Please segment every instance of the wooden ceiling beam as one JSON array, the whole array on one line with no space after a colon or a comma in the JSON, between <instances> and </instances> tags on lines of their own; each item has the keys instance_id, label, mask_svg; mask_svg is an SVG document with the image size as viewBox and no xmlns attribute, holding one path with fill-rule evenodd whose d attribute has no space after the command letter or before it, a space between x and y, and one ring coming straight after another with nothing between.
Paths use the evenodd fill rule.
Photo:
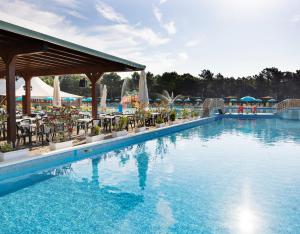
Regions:
<instances>
[{"instance_id":1,"label":"wooden ceiling beam","mask_svg":"<svg viewBox=\"0 0 300 234\"><path fill-rule=\"evenodd\" d=\"M39 76L56 75L77 74L83 74L97 72L120 72L124 71L124 67L118 66L78 66L72 67L68 66L70 67L60 67L62 68L56 67L52 68L32 69L17 69L17 74L27 75L32 76ZM0 75L0 76L4 74L1 70Z\"/></svg>"},{"instance_id":2,"label":"wooden ceiling beam","mask_svg":"<svg viewBox=\"0 0 300 234\"><path fill-rule=\"evenodd\" d=\"M0 55L3 57L7 56L9 54L13 54L18 56L26 54L36 54L43 53L48 50L48 46L46 43L42 43L26 44L21 45L17 43L9 46L5 46L1 44L0 45Z\"/></svg>"},{"instance_id":3,"label":"wooden ceiling beam","mask_svg":"<svg viewBox=\"0 0 300 234\"><path fill-rule=\"evenodd\" d=\"M51 47L50 49L49 47L48 53L53 53L56 55L60 55L68 59L75 59L82 62L87 60L92 61L98 64L101 63L105 65L114 64L119 64L111 61L107 61L103 59L98 58L88 55L83 55L78 52L75 53L71 51L69 51L65 49L63 50L62 48L61 50Z\"/></svg>"},{"instance_id":4,"label":"wooden ceiling beam","mask_svg":"<svg viewBox=\"0 0 300 234\"><path fill-rule=\"evenodd\" d=\"M50 59L48 59L43 56L25 56L23 57L18 57L17 62L18 64L19 60L21 62L31 62L39 64L39 63L44 64L50 64L55 66L56 65L66 65L66 66L70 65L73 66L78 64L76 63L64 61L63 62L58 60Z\"/></svg>"}]
</instances>

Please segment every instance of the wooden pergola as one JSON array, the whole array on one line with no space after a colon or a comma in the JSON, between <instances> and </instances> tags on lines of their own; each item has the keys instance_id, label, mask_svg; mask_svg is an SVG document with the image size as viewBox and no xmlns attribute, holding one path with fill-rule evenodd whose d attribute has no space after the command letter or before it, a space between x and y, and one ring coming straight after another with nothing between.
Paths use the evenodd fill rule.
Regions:
<instances>
[{"instance_id":1,"label":"wooden pergola","mask_svg":"<svg viewBox=\"0 0 300 234\"><path fill-rule=\"evenodd\" d=\"M72 43L27 29L19 26L2 21L0 21L0 78L6 78L6 84L7 111L8 115L7 124L8 131L7 140L14 143L16 139L16 105L15 82L16 76L23 77L25 81L25 101L24 110L25 114L30 114L31 108L31 78L35 76L60 75L69 74L86 74L92 85L91 89L92 93L92 114L93 118L97 117L96 83L105 72L116 72L139 71L144 70L146 66L94 50Z\"/></svg>"}]
</instances>

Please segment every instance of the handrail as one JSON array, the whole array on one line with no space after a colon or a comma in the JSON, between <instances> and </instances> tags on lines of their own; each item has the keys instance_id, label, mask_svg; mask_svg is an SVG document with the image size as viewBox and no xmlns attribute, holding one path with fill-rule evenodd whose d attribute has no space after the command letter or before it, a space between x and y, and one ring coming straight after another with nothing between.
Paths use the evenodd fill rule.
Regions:
<instances>
[{"instance_id":1,"label":"handrail","mask_svg":"<svg viewBox=\"0 0 300 234\"><path fill-rule=\"evenodd\" d=\"M224 100L220 98L206 98L203 104L203 117L209 117L212 111L216 110L217 109L222 109L224 112Z\"/></svg>"},{"instance_id":2,"label":"handrail","mask_svg":"<svg viewBox=\"0 0 300 234\"><path fill-rule=\"evenodd\" d=\"M275 106L277 110L277 112L281 112L287 109L294 108L300 108L300 99L286 99L279 103Z\"/></svg>"}]
</instances>

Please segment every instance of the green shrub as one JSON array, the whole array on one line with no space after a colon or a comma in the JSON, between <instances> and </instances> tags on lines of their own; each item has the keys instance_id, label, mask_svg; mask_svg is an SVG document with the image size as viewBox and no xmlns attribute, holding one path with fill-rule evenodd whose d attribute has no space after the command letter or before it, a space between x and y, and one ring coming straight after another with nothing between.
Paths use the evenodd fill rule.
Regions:
<instances>
[{"instance_id":1,"label":"green shrub","mask_svg":"<svg viewBox=\"0 0 300 234\"><path fill-rule=\"evenodd\" d=\"M13 144L7 143L2 143L0 146L0 152L4 153L14 151L14 149L12 145Z\"/></svg>"},{"instance_id":2,"label":"green shrub","mask_svg":"<svg viewBox=\"0 0 300 234\"><path fill-rule=\"evenodd\" d=\"M164 123L164 121L162 117L160 116L159 115L156 119L156 124L160 124Z\"/></svg>"},{"instance_id":3,"label":"green shrub","mask_svg":"<svg viewBox=\"0 0 300 234\"><path fill-rule=\"evenodd\" d=\"M119 121L116 126L116 130L119 131L120 131L124 130L127 126L128 122L128 118L124 116L120 117Z\"/></svg>"},{"instance_id":4,"label":"green shrub","mask_svg":"<svg viewBox=\"0 0 300 234\"><path fill-rule=\"evenodd\" d=\"M171 121L175 121L176 119L176 111L174 110L172 110L170 114L170 119Z\"/></svg>"},{"instance_id":5,"label":"green shrub","mask_svg":"<svg viewBox=\"0 0 300 234\"><path fill-rule=\"evenodd\" d=\"M101 128L97 125L98 126L93 126L91 129L91 136L95 136L100 135L101 131Z\"/></svg>"},{"instance_id":6,"label":"green shrub","mask_svg":"<svg viewBox=\"0 0 300 234\"><path fill-rule=\"evenodd\" d=\"M190 115L190 113L187 109L183 109L182 112L182 117L183 119L187 119Z\"/></svg>"}]
</instances>

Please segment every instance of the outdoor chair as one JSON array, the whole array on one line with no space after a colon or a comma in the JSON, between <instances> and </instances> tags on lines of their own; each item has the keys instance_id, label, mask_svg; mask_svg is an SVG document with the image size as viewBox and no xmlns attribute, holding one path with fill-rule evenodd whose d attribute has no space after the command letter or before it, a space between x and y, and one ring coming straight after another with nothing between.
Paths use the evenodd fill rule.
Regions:
<instances>
[{"instance_id":1,"label":"outdoor chair","mask_svg":"<svg viewBox=\"0 0 300 234\"><path fill-rule=\"evenodd\" d=\"M128 124L127 129L130 124L131 129L134 129L136 124L135 117L133 116L128 116Z\"/></svg>"},{"instance_id":2,"label":"outdoor chair","mask_svg":"<svg viewBox=\"0 0 300 234\"><path fill-rule=\"evenodd\" d=\"M48 138L46 137L45 124L42 122L44 121L38 120L36 124L37 124L36 127L36 142L41 142L42 144L43 146L44 144L44 137Z\"/></svg>"},{"instance_id":3,"label":"outdoor chair","mask_svg":"<svg viewBox=\"0 0 300 234\"><path fill-rule=\"evenodd\" d=\"M7 132L6 128L7 122L5 121L1 123L0 126L0 138L4 137L3 138L4 140L6 137L6 130Z\"/></svg>"},{"instance_id":4,"label":"outdoor chair","mask_svg":"<svg viewBox=\"0 0 300 234\"><path fill-rule=\"evenodd\" d=\"M30 126L28 125L18 125L16 126L17 128L17 145L20 145L21 140L23 140L23 143L25 146L26 142L26 138L28 138L29 145L32 145L32 133L30 129Z\"/></svg>"}]
</instances>

